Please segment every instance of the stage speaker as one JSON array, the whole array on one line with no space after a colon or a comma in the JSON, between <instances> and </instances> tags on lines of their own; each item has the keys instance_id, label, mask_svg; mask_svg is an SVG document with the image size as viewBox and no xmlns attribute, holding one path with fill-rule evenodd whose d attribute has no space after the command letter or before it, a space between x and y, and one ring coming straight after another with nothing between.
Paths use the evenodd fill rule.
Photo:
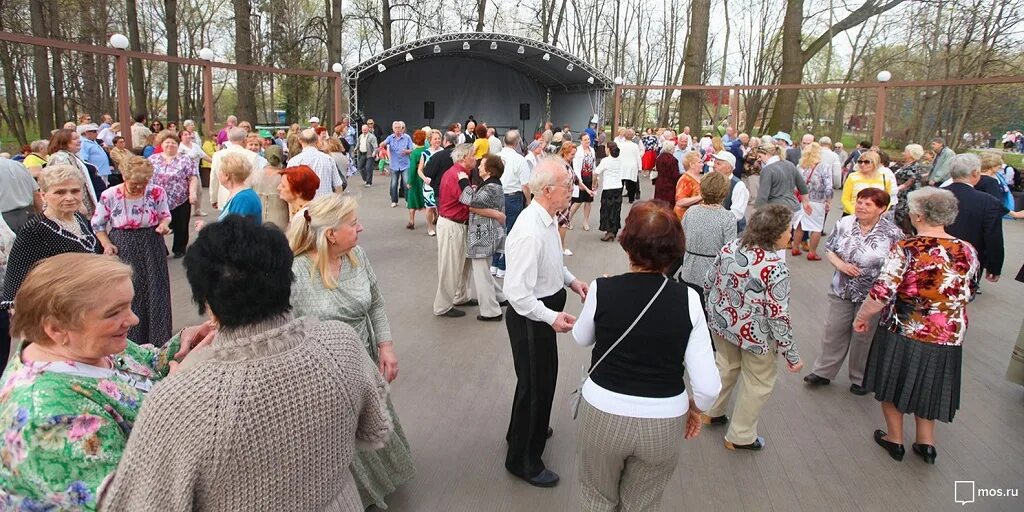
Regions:
<instances>
[{"instance_id":1,"label":"stage speaker","mask_svg":"<svg viewBox=\"0 0 1024 512\"><path fill-rule=\"evenodd\" d=\"M432 101L424 101L424 119L431 120L435 119L435 103Z\"/></svg>"},{"instance_id":2,"label":"stage speaker","mask_svg":"<svg viewBox=\"0 0 1024 512\"><path fill-rule=\"evenodd\" d=\"M530 103L520 103L520 121L530 120Z\"/></svg>"}]
</instances>

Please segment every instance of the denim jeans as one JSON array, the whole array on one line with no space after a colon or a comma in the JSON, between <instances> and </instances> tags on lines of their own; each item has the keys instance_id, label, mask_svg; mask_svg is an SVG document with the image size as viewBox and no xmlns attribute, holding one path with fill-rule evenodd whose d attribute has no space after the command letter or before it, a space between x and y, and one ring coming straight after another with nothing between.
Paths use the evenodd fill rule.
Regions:
<instances>
[{"instance_id":1,"label":"denim jeans","mask_svg":"<svg viewBox=\"0 0 1024 512\"><path fill-rule=\"evenodd\" d=\"M524 208L525 196L522 192L512 194L505 194L504 198L505 202L506 228L506 235L510 232L519 215ZM493 256L492 265L501 270L506 270L506 264L504 252L496 252Z\"/></svg>"},{"instance_id":2,"label":"denim jeans","mask_svg":"<svg viewBox=\"0 0 1024 512\"><path fill-rule=\"evenodd\" d=\"M401 169L391 168L390 191L390 195L392 203L397 203L399 198L399 190L405 186L405 175L406 169Z\"/></svg>"},{"instance_id":3,"label":"denim jeans","mask_svg":"<svg viewBox=\"0 0 1024 512\"><path fill-rule=\"evenodd\" d=\"M373 174L376 164L375 160L371 155L369 156L365 153L359 153L357 160L357 164L358 170L365 184L372 184L373 178Z\"/></svg>"}]
</instances>

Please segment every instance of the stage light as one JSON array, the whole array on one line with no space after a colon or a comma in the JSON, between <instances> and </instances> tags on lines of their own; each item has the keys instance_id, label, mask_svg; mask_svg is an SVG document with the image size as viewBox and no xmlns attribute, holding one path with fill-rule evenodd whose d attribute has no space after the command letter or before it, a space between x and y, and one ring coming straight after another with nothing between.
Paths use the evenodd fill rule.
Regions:
<instances>
[{"instance_id":1,"label":"stage light","mask_svg":"<svg viewBox=\"0 0 1024 512\"><path fill-rule=\"evenodd\" d=\"M496 42L491 42L490 47L491 50L497 50L498 46Z\"/></svg>"},{"instance_id":2,"label":"stage light","mask_svg":"<svg viewBox=\"0 0 1024 512\"><path fill-rule=\"evenodd\" d=\"M408 62L410 62L414 60L414 58L411 53L406 53L405 60Z\"/></svg>"},{"instance_id":3,"label":"stage light","mask_svg":"<svg viewBox=\"0 0 1024 512\"><path fill-rule=\"evenodd\" d=\"M382 63L380 64L378 64L377 68L379 72L383 72L387 69L385 65Z\"/></svg>"},{"instance_id":4,"label":"stage light","mask_svg":"<svg viewBox=\"0 0 1024 512\"><path fill-rule=\"evenodd\" d=\"M215 56L214 51L208 48L203 48L199 50L199 57L203 60L210 61L214 60Z\"/></svg>"},{"instance_id":5,"label":"stage light","mask_svg":"<svg viewBox=\"0 0 1024 512\"><path fill-rule=\"evenodd\" d=\"M433 53L435 54L439 54L441 51L441 49L439 45L434 45L433 49Z\"/></svg>"},{"instance_id":6,"label":"stage light","mask_svg":"<svg viewBox=\"0 0 1024 512\"><path fill-rule=\"evenodd\" d=\"M587 81L589 84L593 84L595 82L594 77L590 76L592 77L588 77Z\"/></svg>"},{"instance_id":7,"label":"stage light","mask_svg":"<svg viewBox=\"0 0 1024 512\"><path fill-rule=\"evenodd\" d=\"M115 48L121 50L126 50L129 46L129 41L127 37L122 34L117 33L111 36L109 42L111 46Z\"/></svg>"},{"instance_id":8,"label":"stage light","mask_svg":"<svg viewBox=\"0 0 1024 512\"><path fill-rule=\"evenodd\" d=\"M569 71L573 71L574 67L575 66L571 63L569 63L566 67L567 70Z\"/></svg>"},{"instance_id":9,"label":"stage light","mask_svg":"<svg viewBox=\"0 0 1024 512\"><path fill-rule=\"evenodd\" d=\"M544 61L549 61L550 59L550 55L547 53L545 53L542 58L543 58Z\"/></svg>"},{"instance_id":10,"label":"stage light","mask_svg":"<svg viewBox=\"0 0 1024 512\"><path fill-rule=\"evenodd\" d=\"M877 77L878 81L883 82L887 82L891 80L892 76L892 75L889 71L883 70L878 73Z\"/></svg>"},{"instance_id":11,"label":"stage light","mask_svg":"<svg viewBox=\"0 0 1024 512\"><path fill-rule=\"evenodd\" d=\"M465 50L470 50L470 46L469 42L464 42L462 46L462 49Z\"/></svg>"},{"instance_id":12,"label":"stage light","mask_svg":"<svg viewBox=\"0 0 1024 512\"><path fill-rule=\"evenodd\" d=\"M344 69L342 64L340 63L334 63L332 66L332 71L336 73L341 73Z\"/></svg>"},{"instance_id":13,"label":"stage light","mask_svg":"<svg viewBox=\"0 0 1024 512\"><path fill-rule=\"evenodd\" d=\"M520 45L517 49L517 53L521 55L525 53L525 49L524 46Z\"/></svg>"}]
</instances>

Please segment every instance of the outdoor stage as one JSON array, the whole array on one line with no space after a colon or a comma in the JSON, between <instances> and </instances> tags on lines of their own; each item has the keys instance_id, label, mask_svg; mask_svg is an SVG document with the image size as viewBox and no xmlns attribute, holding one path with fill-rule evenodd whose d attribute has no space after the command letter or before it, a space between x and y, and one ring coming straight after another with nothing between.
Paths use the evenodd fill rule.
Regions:
<instances>
[{"instance_id":1,"label":"outdoor stage","mask_svg":"<svg viewBox=\"0 0 1024 512\"><path fill-rule=\"evenodd\" d=\"M813 390L800 381L819 352L826 293L833 270L829 263L789 257L793 278L792 312L797 346L805 362L805 371L797 376L780 369L776 389L761 415L759 430L768 444L760 453L732 452L723 448L721 427L705 427L697 439L683 442L678 467L666 490L662 511L761 511L960 510L954 499L954 480L975 480L978 488L1021 488L1024 484L1024 390L1002 378L1021 321L1024 285L1013 280L1024 256L1024 223L1004 221L1008 256L1000 283L983 282L984 293L969 307L970 325L964 347L962 406L953 424L937 426L938 464L930 467L909 451L903 462L895 462L871 440L873 429L885 427L878 404L871 396L858 397L849 393L845 367L831 386ZM536 489L505 473L505 434L515 381L505 324L478 322L474 307L462 319L436 318L430 313L436 287L436 238L427 237L422 215L415 231L405 230L406 209L390 209L385 179L368 190L354 177L351 191L360 199L361 243L369 255L385 297L401 371L392 388L394 402L412 448L418 475L387 500L391 511L541 512L578 510L578 490L575 474L576 426L569 416L568 398L590 353L567 335L559 336L560 374L552 416L554 432L545 452L545 463L563 478L555 489ZM582 232L579 218L566 240L576 255L566 258L569 268L583 281L627 270L624 253L617 244L599 242L596 210L591 219L592 232ZM180 259L170 260L175 330L200 320L191 302ZM1022 498L979 497L969 510L1022 510ZM583 305L571 297L566 310L576 315ZM913 436L913 419L907 418L906 432ZM653 190L646 180L643 191L648 198ZM833 207L830 228L840 209Z\"/></svg>"}]
</instances>

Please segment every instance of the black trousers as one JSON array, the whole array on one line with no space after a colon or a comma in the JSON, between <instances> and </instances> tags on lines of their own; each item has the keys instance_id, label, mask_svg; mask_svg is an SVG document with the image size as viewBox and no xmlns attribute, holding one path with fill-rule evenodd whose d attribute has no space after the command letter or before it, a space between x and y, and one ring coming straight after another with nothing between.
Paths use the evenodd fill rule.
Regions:
<instances>
[{"instance_id":1,"label":"black trousers","mask_svg":"<svg viewBox=\"0 0 1024 512\"><path fill-rule=\"evenodd\" d=\"M173 231L172 252L176 254L183 253L187 250L189 234L189 223L191 215L191 207L190 203L186 201L185 203L171 210L171 218L170 227Z\"/></svg>"},{"instance_id":2,"label":"black trousers","mask_svg":"<svg viewBox=\"0 0 1024 512\"><path fill-rule=\"evenodd\" d=\"M11 339L10 332L10 325L9 310L0 310L0 358L1 356L0 362L6 367L10 354L9 350L10 350Z\"/></svg>"},{"instance_id":3,"label":"black trousers","mask_svg":"<svg viewBox=\"0 0 1024 512\"><path fill-rule=\"evenodd\" d=\"M629 180L622 179L622 181L626 190L627 197L630 203L632 203L636 200L640 198L640 186L639 181Z\"/></svg>"},{"instance_id":4,"label":"black trousers","mask_svg":"<svg viewBox=\"0 0 1024 512\"><path fill-rule=\"evenodd\" d=\"M507 436L508 447L505 465L510 472L527 477L535 476L546 468L541 458L546 445L547 434L557 378L558 364L556 334L549 324L536 322L520 315L510 306L506 313L506 324L509 335L517 381ZM555 311L563 311L567 295L564 288L552 296L540 299L547 307Z\"/></svg>"}]
</instances>

